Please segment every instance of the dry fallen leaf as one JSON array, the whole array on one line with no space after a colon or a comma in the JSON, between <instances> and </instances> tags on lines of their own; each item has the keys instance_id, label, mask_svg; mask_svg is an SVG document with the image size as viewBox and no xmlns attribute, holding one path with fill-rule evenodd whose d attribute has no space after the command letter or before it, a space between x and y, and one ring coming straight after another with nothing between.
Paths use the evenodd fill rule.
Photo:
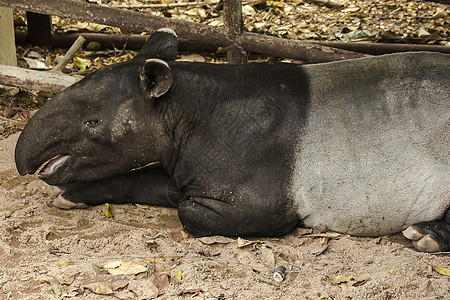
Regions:
<instances>
[{"instance_id":1,"label":"dry fallen leaf","mask_svg":"<svg viewBox=\"0 0 450 300\"><path fill-rule=\"evenodd\" d=\"M360 285L364 284L367 280L366 278L360 277L350 276L338 275L334 277L329 277L330 282L336 285L337 285L341 286L342 290L346 290L348 288L353 288Z\"/></svg>"},{"instance_id":2,"label":"dry fallen leaf","mask_svg":"<svg viewBox=\"0 0 450 300\"><path fill-rule=\"evenodd\" d=\"M157 265L155 266L153 283L157 288L159 292L158 296L159 295L163 294L167 289L169 286L169 276L166 270L160 266Z\"/></svg>"},{"instance_id":3,"label":"dry fallen leaf","mask_svg":"<svg viewBox=\"0 0 450 300\"><path fill-rule=\"evenodd\" d=\"M54 276L47 275L39 278L39 281L42 283L49 283L50 285L50 287L55 295L59 297L60 296L62 295L62 291L61 286L59 282Z\"/></svg>"},{"instance_id":4,"label":"dry fallen leaf","mask_svg":"<svg viewBox=\"0 0 450 300\"><path fill-rule=\"evenodd\" d=\"M55 295L59 297L74 297L81 293L78 287L66 287L61 284L67 284L61 275L55 276L47 275L45 276L40 277L39 281L42 283L49 283L52 290ZM64 279L70 281L74 282L73 281L70 276L70 279ZM74 278L78 273L72 276Z\"/></svg>"},{"instance_id":5,"label":"dry fallen leaf","mask_svg":"<svg viewBox=\"0 0 450 300\"><path fill-rule=\"evenodd\" d=\"M148 279L143 279L145 280L134 280L129 283L128 288L131 291L135 293L138 297L138 299L153 299L157 297L159 293L158 289L153 283L153 282Z\"/></svg>"},{"instance_id":6,"label":"dry fallen leaf","mask_svg":"<svg viewBox=\"0 0 450 300\"><path fill-rule=\"evenodd\" d=\"M271 268L275 268L275 258L274 251L271 249L267 247L262 247L261 249L261 253L260 258L262 262L266 267Z\"/></svg>"},{"instance_id":7,"label":"dry fallen leaf","mask_svg":"<svg viewBox=\"0 0 450 300\"><path fill-rule=\"evenodd\" d=\"M114 261L104 265L103 268L113 275L132 274L138 274L147 271L147 268L137 263L130 261Z\"/></svg>"},{"instance_id":8,"label":"dry fallen leaf","mask_svg":"<svg viewBox=\"0 0 450 300\"><path fill-rule=\"evenodd\" d=\"M136 294L128 290L124 289L124 290L115 291L114 296L114 297L118 297L116 298L126 300L134 299L136 298Z\"/></svg>"},{"instance_id":9,"label":"dry fallen leaf","mask_svg":"<svg viewBox=\"0 0 450 300\"><path fill-rule=\"evenodd\" d=\"M63 291L62 296L63 297L67 297L69 298L74 297L80 294L80 289L76 287L69 287Z\"/></svg>"},{"instance_id":10,"label":"dry fallen leaf","mask_svg":"<svg viewBox=\"0 0 450 300\"><path fill-rule=\"evenodd\" d=\"M95 283L86 284L88 285L84 286L96 294L106 295L114 293L111 284L106 282L93 282Z\"/></svg>"},{"instance_id":11,"label":"dry fallen leaf","mask_svg":"<svg viewBox=\"0 0 450 300\"><path fill-rule=\"evenodd\" d=\"M176 278L180 281L182 278L183 274L181 270L182 269L177 269L176 273L175 274Z\"/></svg>"},{"instance_id":12,"label":"dry fallen leaf","mask_svg":"<svg viewBox=\"0 0 450 300\"><path fill-rule=\"evenodd\" d=\"M440 267L430 264L431 267L437 272L442 275L449 276L450 276L450 269L444 267Z\"/></svg>"},{"instance_id":13,"label":"dry fallen leaf","mask_svg":"<svg viewBox=\"0 0 450 300\"><path fill-rule=\"evenodd\" d=\"M204 237L197 239L204 244L208 245L215 244L227 244L231 242L231 239L221 236L207 236L209 237Z\"/></svg>"},{"instance_id":14,"label":"dry fallen leaf","mask_svg":"<svg viewBox=\"0 0 450 300\"><path fill-rule=\"evenodd\" d=\"M237 247L239 248L243 248L251 245L252 247L253 245L254 249L257 244L261 244L264 242L260 241L252 241L243 239L239 237L238 236L237 243Z\"/></svg>"},{"instance_id":15,"label":"dry fallen leaf","mask_svg":"<svg viewBox=\"0 0 450 300\"><path fill-rule=\"evenodd\" d=\"M116 276L108 282L112 285L111 286L113 291L115 291L126 286L130 283L130 281L134 279L134 275L132 274L124 275L126 274L122 274Z\"/></svg>"},{"instance_id":16,"label":"dry fallen leaf","mask_svg":"<svg viewBox=\"0 0 450 300\"><path fill-rule=\"evenodd\" d=\"M264 268L259 259L257 259L255 251L251 251L239 249L235 249L234 251L234 255L237 260L241 263L246 265L260 267L260 268Z\"/></svg>"},{"instance_id":17,"label":"dry fallen leaf","mask_svg":"<svg viewBox=\"0 0 450 300\"><path fill-rule=\"evenodd\" d=\"M77 273L67 274L61 274L56 276L56 279L61 283L59 284L71 285L75 279L75 277L81 272L75 272Z\"/></svg>"},{"instance_id":18,"label":"dry fallen leaf","mask_svg":"<svg viewBox=\"0 0 450 300\"><path fill-rule=\"evenodd\" d=\"M105 208L106 210L101 214L108 218L112 218L113 216L110 210L110 205L109 203L105 203Z\"/></svg>"},{"instance_id":19,"label":"dry fallen leaf","mask_svg":"<svg viewBox=\"0 0 450 300\"><path fill-rule=\"evenodd\" d=\"M178 296L186 295L188 294L192 294L196 295L203 292L201 288L189 288L181 290L178 292Z\"/></svg>"}]
</instances>

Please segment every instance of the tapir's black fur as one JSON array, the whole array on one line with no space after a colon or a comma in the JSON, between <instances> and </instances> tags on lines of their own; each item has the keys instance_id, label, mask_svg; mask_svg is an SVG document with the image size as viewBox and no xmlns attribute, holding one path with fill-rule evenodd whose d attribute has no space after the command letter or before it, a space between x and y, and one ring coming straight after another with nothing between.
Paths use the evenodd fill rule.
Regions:
<instances>
[{"instance_id":1,"label":"tapir's black fur","mask_svg":"<svg viewBox=\"0 0 450 300\"><path fill-rule=\"evenodd\" d=\"M171 30L161 30L152 35L144 47L132 61L102 68L57 95L32 118L19 139L16 150L16 163L20 174L33 173L46 161L51 160L39 173L40 178L62 190L61 197L69 203L92 205L127 202L178 207L180 220L187 231L197 236L220 234L228 236L282 236L306 220L317 218L299 207L298 196L302 188L296 178L309 178L297 165L302 161L310 163L311 159L298 150L300 145L307 150L309 134L314 131L314 114L320 114L311 104L322 101L317 93L332 94L335 88L338 102L342 90L326 82L320 92L316 78L333 70L334 64L308 68L287 64L251 64L239 66L176 62L176 36ZM428 251L446 250L450 248L449 199L428 204L437 209L417 222L428 222L411 226L404 235L411 239L420 240L417 248ZM362 74L342 73L348 78L337 78L346 84L351 77L361 85L375 83L367 89L376 93L387 85L371 73L382 71L383 64L393 72L393 80L400 78L391 67L398 61L413 73L417 68L411 67L416 59L431 60L424 54L362 60L350 63L352 68L368 68ZM377 125L377 114L390 117L400 107L386 107L356 97L348 106L349 110L359 107L358 115ZM377 235L377 225L364 225L364 218L351 215L347 233ZM448 162L446 141L431 149L436 160ZM441 118L436 134L448 139L445 120ZM379 234L400 231L398 225L380 229ZM403 110L414 108L414 99L407 97ZM341 121L349 127L359 120L348 118ZM448 64L443 66L442 77L448 79ZM324 213L328 214L334 205L325 203ZM303 194L314 193L317 187L311 186ZM317 159L328 159L330 155L324 152ZM336 67L345 73L345 62ZM359 88L355 95L364 94L364 89ZM401 98L406 94L395 91ZM327 151L318 146L317 152ZM335 230L347 231L338 226ZM331 127L322 132L335 130ZM405 212L410 204L405 203Z\"/></svg>"}]
</instances>

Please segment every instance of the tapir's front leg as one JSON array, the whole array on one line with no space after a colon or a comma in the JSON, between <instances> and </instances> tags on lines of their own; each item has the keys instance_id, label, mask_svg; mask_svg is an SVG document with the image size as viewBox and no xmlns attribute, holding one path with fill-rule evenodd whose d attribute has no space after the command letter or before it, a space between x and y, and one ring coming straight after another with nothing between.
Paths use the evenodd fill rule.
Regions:
<instances>
[{"instance_id":1,"label":"tapir's front leg","mask_svg":"<svg viewBox=\"0 0 450 300\"><path fill-rule=\"evenodd\" d=\"M152 166L136 171L130 173L96 181L84 182L75 182L53 188L52 194L59 197L54 201L54 205L58 207L67 209L74 208L81 208L108 203L132 203L152 205L172 207L177 207L183 196L179 191L177 187L163 168L159 166Z\"/></svg>"},{"instance_id":2,"label":"tapir's front leg","mask_svg":"<svg viewBox=\"0 0 450 300\"><path fill-rule=\"evenodd\" d=\"M258 205L255 201L235 203L217 199L198 197L192 197L182 201L178 208L179 217L186 231L197 237L214 235L235 236L280 236L288 233L296 226L297 220L291 216L287 216L279 208L262 204Z\"/></svg>"}]
</instances>

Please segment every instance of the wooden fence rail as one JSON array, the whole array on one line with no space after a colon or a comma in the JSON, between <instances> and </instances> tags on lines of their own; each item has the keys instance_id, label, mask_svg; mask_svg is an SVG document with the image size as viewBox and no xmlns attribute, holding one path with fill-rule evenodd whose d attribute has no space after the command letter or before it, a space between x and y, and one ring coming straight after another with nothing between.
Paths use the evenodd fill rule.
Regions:
<instances>
[{"instance_id":1,"label":"wooden fence rail","mask_svg":"<svg viewBox=\"0 0 450 300\"><path fill-rule=\"evenodd\" d=\"M227 15L234 19L225 23L234 24L232 28L224 30L207 25L155 16L148 14L94 4L67 0L0 0L0 6L6 6L31 12L47 15L55 15L60 17L103 24L126 29L132 32L151 32L164 27L171 28L182 38L195 42L213 44L218 46L227 47L234 53L244 50L264 54L301 60L307 63L314 63L356 58L365 56L364 54L297 40L286 39L239 31L240 24L236 24L237 10L240 6L242 0L227 0L223 3L235 6L229 9ZM243 62L243 57L235 56L234 64Z\"/></svg>"}]
</instances>

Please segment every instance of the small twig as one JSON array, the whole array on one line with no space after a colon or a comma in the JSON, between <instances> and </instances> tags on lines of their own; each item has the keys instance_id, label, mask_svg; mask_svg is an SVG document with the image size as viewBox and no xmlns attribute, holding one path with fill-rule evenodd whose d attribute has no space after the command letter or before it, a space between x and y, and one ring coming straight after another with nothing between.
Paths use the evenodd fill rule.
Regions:
<instances>
[{"instance_id":1,"label":"small twig","mask_svg":"<svg viewBox=\"0 0 450 300\"><path fill-rule=\"evenodd\" d=\"M62 72L66 65L70 62L77 51L82 48L83 45L85 41L85 38L80 35L67 52L61 60L51 71L54 72Z\"/></svg>"},{"instance_id":2,"label":"small twig","mask_svg":"<svg viewBox=\"0 0 450 300\"><path fill-rule=\"evenodd\" d=\"M0 120L11 122L16 123L22 122L19 120L15 120L11 119L1 116L0 115ZM15 211L14 209L13 213Z\"/></svg>"},{"instance_id":3,"label":"small twig","mask_svg":"<svg viewBox=\"0 0 450 300\"><path fill-rule=\"evenodd\" d=\"M21 57L23 58L32 50L29 48L25 50Z\"/></svg>"}]
</instances>

